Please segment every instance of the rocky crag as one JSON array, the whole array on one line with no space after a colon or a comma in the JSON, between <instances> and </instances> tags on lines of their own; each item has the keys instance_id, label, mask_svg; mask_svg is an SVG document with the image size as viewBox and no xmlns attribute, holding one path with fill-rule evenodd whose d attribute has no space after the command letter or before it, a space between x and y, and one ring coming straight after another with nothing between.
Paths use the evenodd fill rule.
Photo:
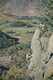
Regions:
<instances>
[{"instance_id":1,"label":"rocky crag","mask_svg":"<svg viewBox=\"0 0 53 80\"><path fill-rule=\"evenodd\" d=\"M31 45L32 53L33 54L29 53L27 54L26 58L28 61L27 67L28 67L27 71L28 71L31 77L33 77L34 75L35 79L36 80L43 80L41 79L46 80L50 80L51 77L51 80L53 80L53 33L50 29L46 28L49 30L45 31L46 29L45 25L44 27L42 26L41 28L41 26L37 28L33 37Z\"/></svg>"}]
</instances>

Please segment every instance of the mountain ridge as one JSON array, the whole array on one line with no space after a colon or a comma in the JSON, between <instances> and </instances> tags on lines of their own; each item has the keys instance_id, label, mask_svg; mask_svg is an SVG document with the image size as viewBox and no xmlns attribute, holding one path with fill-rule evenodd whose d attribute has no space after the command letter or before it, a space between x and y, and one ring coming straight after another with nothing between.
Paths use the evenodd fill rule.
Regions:
<instances>
[{"instance_id":1,"label":"mountain ridge","mask_svg":"<svg viewBox=\"0 0 53 80\"><path fill-rule=\"evenodd\" d=\"M0 16L2 20L1 14L3 16L7 16L5 14L9 14L18 16L22 17L23 16L32 16L41 17L45 17L44 10L44 6L43 8L42 3L38 2L42 0L40 0L36 1L38 0L21 0L23 1L19 0L14 0L16 1L12 0L0 0ZM9 17L7 17L7 18L8 18Z\"/></svg>"}]
</instances>

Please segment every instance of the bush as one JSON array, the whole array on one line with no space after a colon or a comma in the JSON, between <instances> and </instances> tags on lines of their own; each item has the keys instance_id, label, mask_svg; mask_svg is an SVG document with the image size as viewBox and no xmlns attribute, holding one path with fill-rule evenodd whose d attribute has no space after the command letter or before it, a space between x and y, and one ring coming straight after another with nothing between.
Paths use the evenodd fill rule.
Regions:
<instances>
[{"instance_id":1,"label":"bush","mask_svg":"<svg viewBox=\"0 0 53 80\"><path fill-rule=\"evenodd\" d=\"M11 22L10 27L21 27L26 26L26 23L21 21L16 21L12 23Z\"/></svg>"},{"instance_id":2,"label":"bush","mask_svg":"<svg viewBox=\"0 0 53 80\"><path fill-rule=\"evenodd\" d=\"M4 48L9 47L13 45L18 44L18 40L20 39L14 38L13 38L9 36L5 33L4 34L1 30L0 32L0 48Z\"/></svg>"}]
</instances>

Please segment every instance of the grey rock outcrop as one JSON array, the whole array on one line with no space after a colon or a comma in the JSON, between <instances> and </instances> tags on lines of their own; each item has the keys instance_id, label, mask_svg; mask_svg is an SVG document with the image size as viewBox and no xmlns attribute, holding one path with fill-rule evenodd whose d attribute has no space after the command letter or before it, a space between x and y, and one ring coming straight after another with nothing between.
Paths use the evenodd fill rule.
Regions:
<instances>
[{"instance_id":1,"label":"grey rock outcrop","mask_svg":"<svg viewBox=\"0 0 53 80\"><path fill-rule=\"evenodd\" d=\"M53 69L53 34L49 37L42 36L41 34L43 31L38 27L36 30L32 40L31 47L33 53L32 54L32 58L30 58L30 62L28 66L28 69L30 72L30 76L35 76L35 80L40 80L45 77L45 75L49 73L51 69L52 71ZM32 71L30 71L30 70L31 70Z\"/></svg>"}]
</instances>

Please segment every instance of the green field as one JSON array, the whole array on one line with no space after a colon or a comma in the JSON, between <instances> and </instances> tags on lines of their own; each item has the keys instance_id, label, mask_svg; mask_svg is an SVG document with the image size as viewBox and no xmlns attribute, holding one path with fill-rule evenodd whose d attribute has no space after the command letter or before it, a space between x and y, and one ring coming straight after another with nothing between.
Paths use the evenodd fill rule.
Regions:
<instances>
[{"instance_id":1,"label":"green field","mask_svg":"<svg viewBox=\"0 0 53 80\"><path fill-rule=\"evenodd\" d=\"M16 27L15 28L16 24L12 27L9 26L12 24L13 24L13 22L11 23L5 23L1 25L0 26L0 30L4 32L5 33L6 33L12 37L17 38L19 38L19 42L22 43L24 43L31 42L33 34L34 34L36 27L37 26L39 26L40 21L38 20L19 20L19 22L21 22L26 23L26 26L21 25L23 26L22 27L18 27L20 26ZM27 27L27 23L29 25L29 27ZM31 24L32 26L31 28L30 26Z\"/></svg>"}]
</instances>

